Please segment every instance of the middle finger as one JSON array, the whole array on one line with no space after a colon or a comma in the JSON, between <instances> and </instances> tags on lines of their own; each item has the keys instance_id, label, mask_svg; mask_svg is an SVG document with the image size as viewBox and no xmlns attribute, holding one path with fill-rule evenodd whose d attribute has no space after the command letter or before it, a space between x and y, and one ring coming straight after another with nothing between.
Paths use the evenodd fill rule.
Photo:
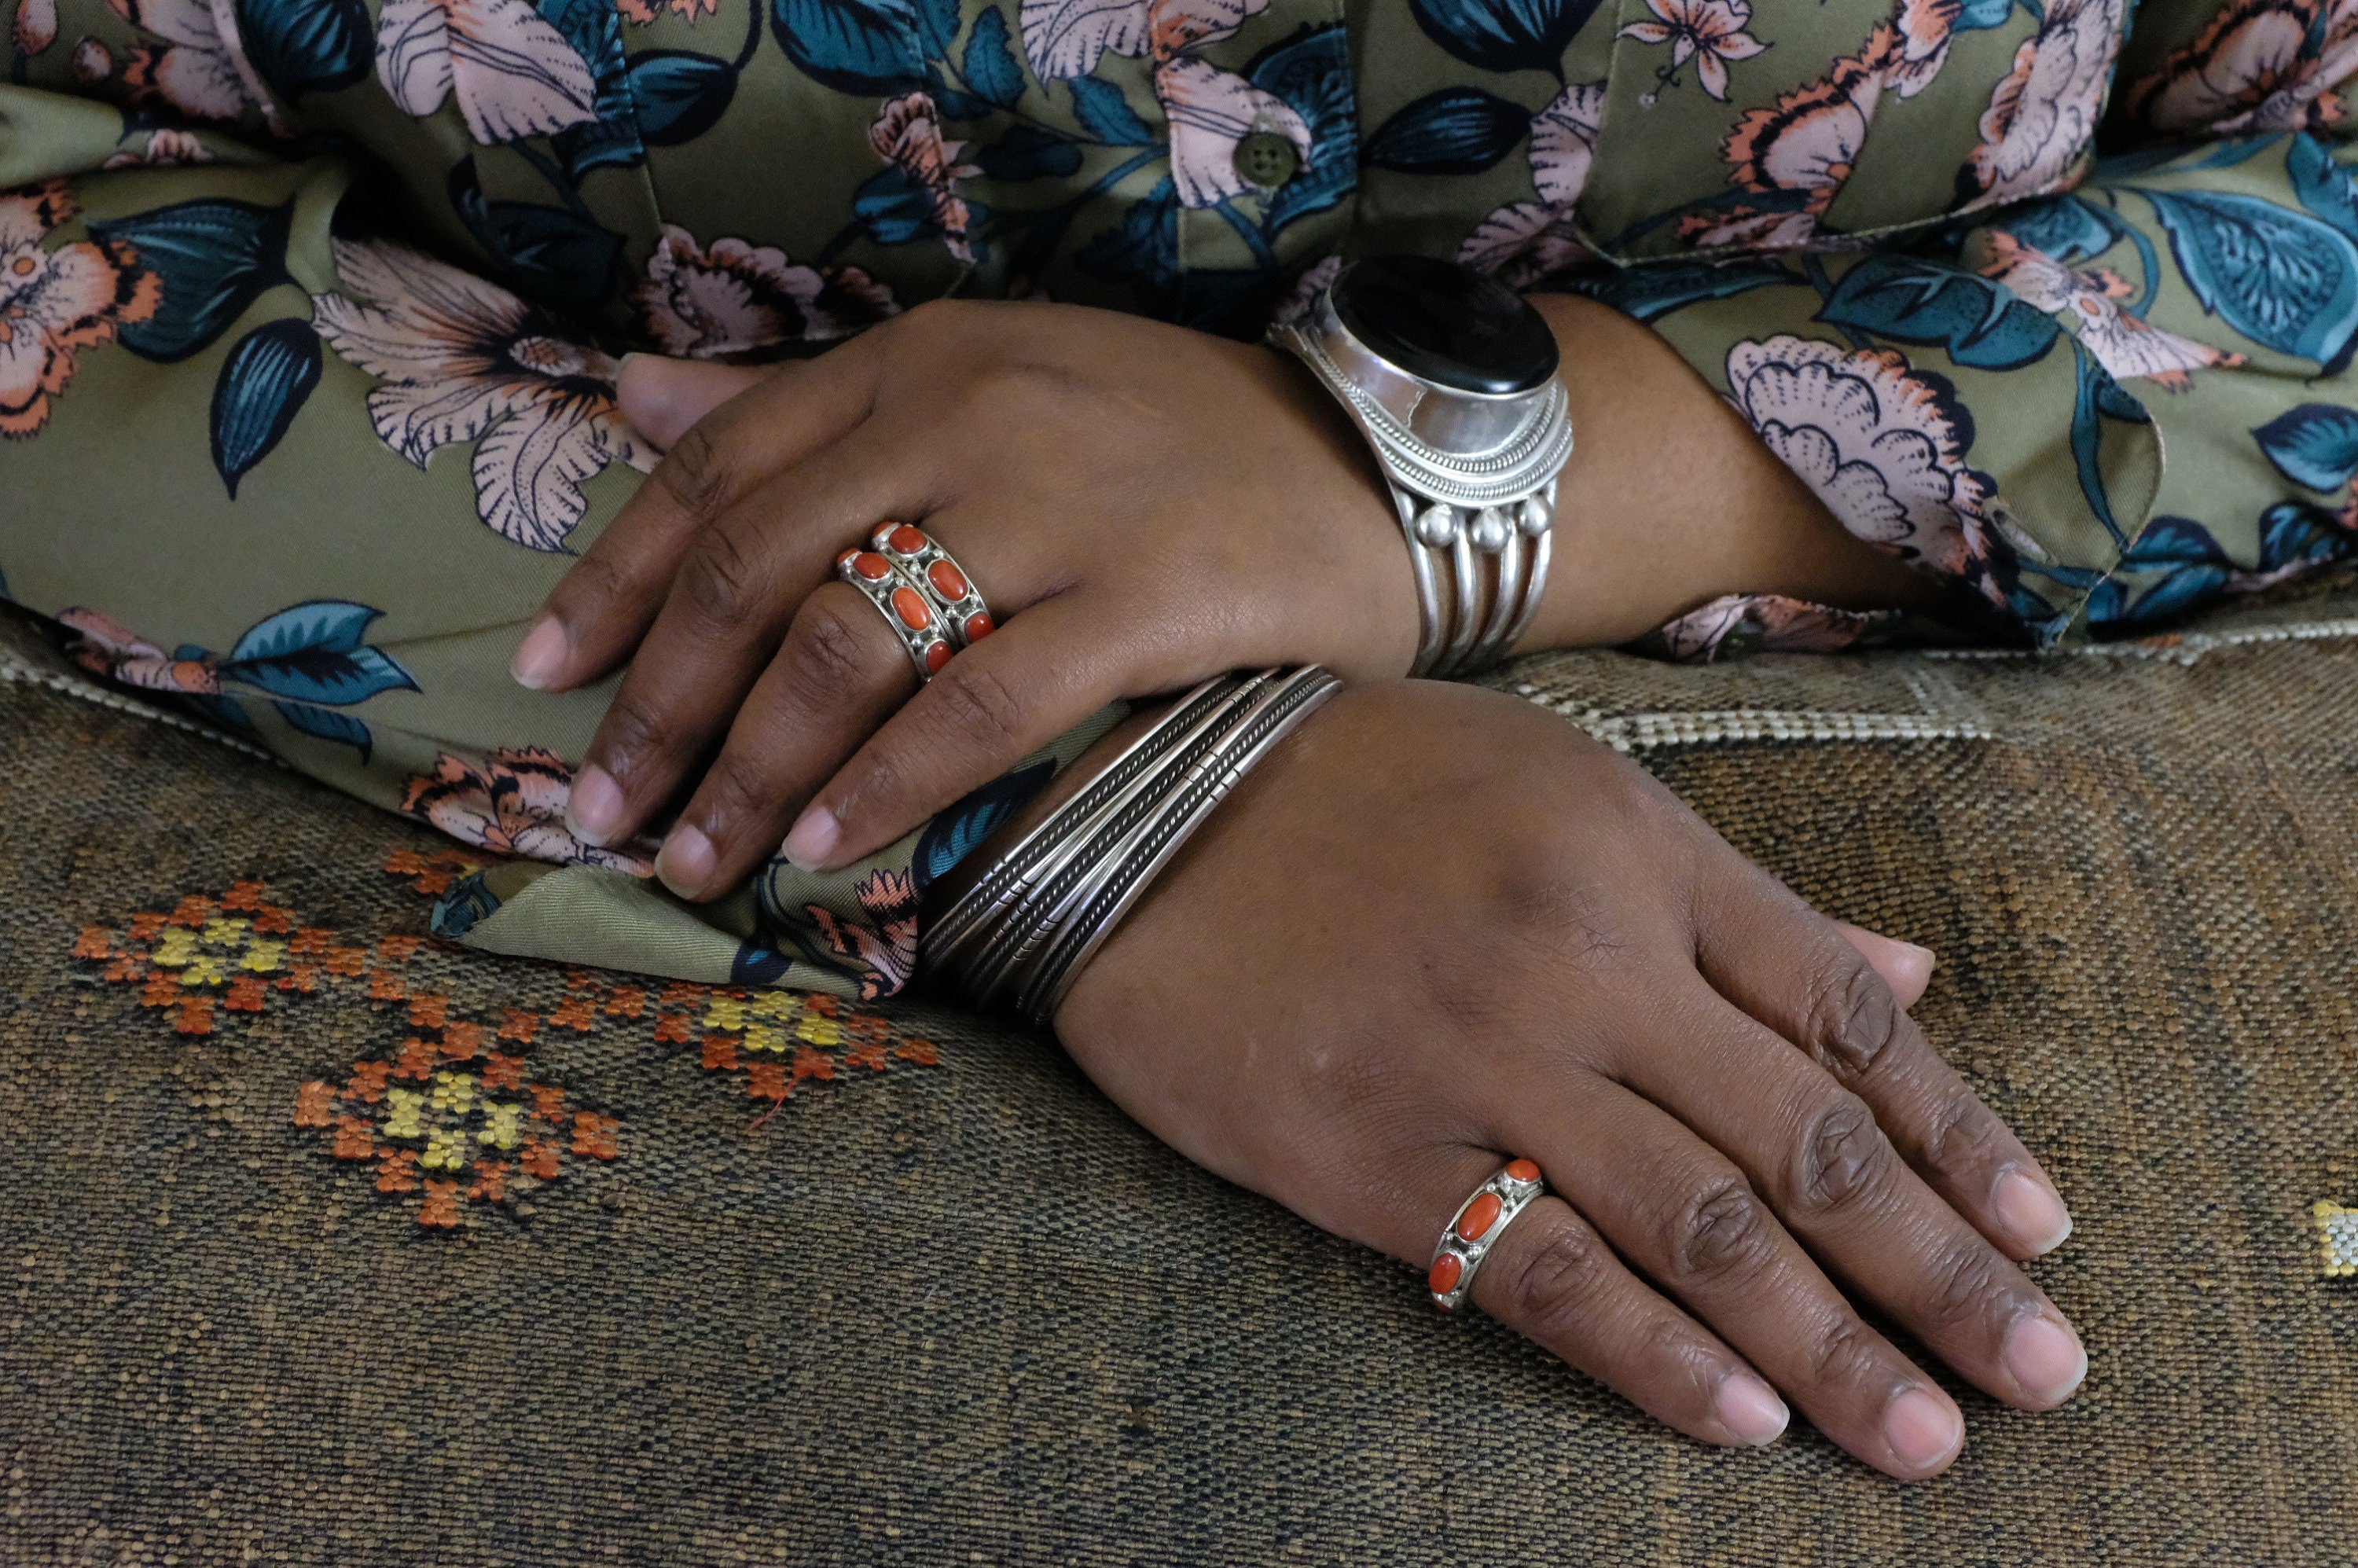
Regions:
<instances>
[{"instance_id":1,"label":"middle finger","mask_svg":"<svg viewBox=\"0 0 2358 1568\"><path fill-rule=\"evenodd\" d=\"M883 518L922 516L930 509L929 471L871 421L813 458L764 483L707 525L693 543L590 745L572 792L569 824L584 841L603 846L628 837L657 811L730 720L778 646L785 626L812 590L828 579L834 556Z\"/></svg>"},{"instance_id":2,"label":"middle finger","mask_svg":"<svg viewBox=\"0 0 2358 1568\"><path fill-rule=\"evenodd\" d=\"M1738 1164L1788 1227L1823 1261L1963 1375L1985 1390L2023 1409L2048 1410L2068 1399L2084 1375L2085 1355L2060 1309L1901 1159L1866 1103L1774 1033L1699 984L1691 992L1660 1001L1664 1026L1622 1065L1621 1081L1679 1118Z\"/></svg>"}]
</instances>

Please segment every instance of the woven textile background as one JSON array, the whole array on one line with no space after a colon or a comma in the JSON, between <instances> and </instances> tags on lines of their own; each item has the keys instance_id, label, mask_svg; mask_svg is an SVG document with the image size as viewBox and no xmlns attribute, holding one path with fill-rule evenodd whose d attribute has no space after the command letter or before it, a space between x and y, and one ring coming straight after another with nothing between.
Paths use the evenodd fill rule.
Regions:
<instances>
[{"instance_id":1,"label":"woven textile background","mask_svg":"<svg viewBox=\"0 0 2358 1568\"><path fill-rule=\"evenodd\" d=\"M2246 612L2183 641L2046 658L1778 658L1684 670L1601 654L1528 663L1503 679L1639 755L1735 839L1830 911L1939 949L1925 1027L2046 1160L2078 1217L2075 1237L2031 1271L2079 1323L2093 1361L2085 1390L2063 1412L2034 1419L1964 1394L1971 1446L1945 1478L1907 1487L1874 1476L1802 1429L1765 1453L1721 1453L1671 1435L1487 1322L1433 1314L1413 1275L1195 1171L1126 1122L1044 1040L915 1004L871 1021L416 945L449 844L182 730L59 691L0 646L0 1563L637 1565L766 1563L1853 1564L2350 1563L2358 1464L2358 1282L2320 1279L2309 1205L2358 1198L2358 619L2350 597ZM474 1167L438 1176L434 1128L466 1124L482 1142Z\"/></svg>"}]
</instances>

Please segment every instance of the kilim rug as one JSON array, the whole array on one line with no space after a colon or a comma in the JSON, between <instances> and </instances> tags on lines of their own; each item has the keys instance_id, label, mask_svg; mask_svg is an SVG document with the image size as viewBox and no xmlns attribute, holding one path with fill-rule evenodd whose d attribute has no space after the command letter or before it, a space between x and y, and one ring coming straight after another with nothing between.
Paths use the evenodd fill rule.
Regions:
<instances>
[{"instance_id":1,"label":"kilim rug","mask_svg":"<svg viewBox=\"0 0 2358 1568\"><path fill-rule=\"evenodd\" d=\"M1599 654L1530 661L1499 679L1643 759L1734 839L1829 911L1939 949L1925 1028L2048 1162L2077 1215L2077 1234L2031 1271L2078 1322L2093 1358L2085 1390L2060 1414L2024 1417L1964 1393L1971 1446L1946 1477L1909 1487L1874 1476L1800 1428L1765 1453L1715 1451L1677 1437L1489 1323L1432 1314L1413 1274L1197 1172L1128 1123L1044 1039L925 1004L862 1011L493 958L425 937L430 895L467 864L449 843L79 684L12 641L0 665L0 1561L10 1564L1498 1563L1628 1565L2345 1563L2358 1556L2358 1280L2328 1275L2316 1205L2358 1195L2358 598L2310 598L2209 622L2195 635L2048 657L1774 658L1686 670Z\"/></svg>"}]
</instances>

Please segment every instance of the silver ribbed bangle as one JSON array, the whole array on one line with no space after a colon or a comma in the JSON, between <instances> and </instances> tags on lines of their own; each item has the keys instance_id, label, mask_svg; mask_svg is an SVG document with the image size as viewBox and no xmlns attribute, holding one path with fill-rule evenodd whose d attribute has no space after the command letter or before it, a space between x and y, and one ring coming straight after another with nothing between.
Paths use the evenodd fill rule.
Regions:
<instances>
[{"instance_id":1,"label":"silver ribbed bangle","mask_svg":"<svg viewBox=\"0 0 2358 1568\"><path fill-rule=\"evenodd\" d=\"M1342 684L1322 668L1307 666L1290 672L1271 670L1206 683L1191 693L977 881L920 940L925 968L952 979L977 1006L1006 997L1035 1022L1047 1023L1082 968L1162 870L1244 774Z\"/></svg>"}]
</instances>

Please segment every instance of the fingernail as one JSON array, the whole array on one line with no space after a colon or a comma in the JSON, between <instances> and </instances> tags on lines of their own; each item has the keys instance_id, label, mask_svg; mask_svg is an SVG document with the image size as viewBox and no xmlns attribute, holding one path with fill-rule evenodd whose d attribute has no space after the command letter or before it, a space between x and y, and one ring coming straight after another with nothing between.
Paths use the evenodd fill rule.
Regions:
<instances>
[{"instance_id":1,"label":"fingernail","mask_svg":"<svg viewBox=\"0 0 2358 1568\"><path fill-rule=\"evenodd\" d=\"M1999 1178L1994 1198L1998 1216L2010 1233L2038 1257L2060 1246L2072 1232L2072 1220L2058 1195L2044 1182L2019 1168L2010 1168Z\"/></svg>"},{"instance_id":2,"label":"fingernail","mask_svg":"<svg viewBox=\"0 0 2358 1568\"><path fill-rule=\"evenodd\" d=\"M2071 1329L2043 1314L2026 1319L2014 1329L2006 1341L2002 1357L2015 1380L2032 1399L2045 1405L2060 1404L2076 1390L2084 1378L2088 1363L2085 1350Z\"/></svg>"},{"instance_id":3,"label":"fingernail","mask_svg":"<svg viewBox=\"0 0 2358 1568\"><path fill-rule=\"evenodd\" d=\"M1714 1411L1723 1424L1747 1445L1761 1446L1773 1443L1785 1432L1790 1418L1787 1406L1765 1383L1748 1374L1737 1373L1726 1378L1714 1400Z\"/></svg>"},{"instance_id":4,"label":"fingernail","mask_svg":"<svg viewBox=\"0 0 2358 1568\"><path fill-rule=\"evenodd\" d=\"M695 827L684 823L677 825L660 849L654 866L658 876L668 889L680 897L692 899L702 893L712 878L716 858L708 837Z\"/></svg>"},{"instance_id":5,"label":"fingernail","mask_svg":"<svg viewBox=\"0 0 2358 1568\"><path fill-rule=\"evenodd\" d=\"M602 769L593 765L584 768L574 780L566 811L567 825L576 838L591 846L605 847L619 829L624 804L620 789Z\"/></svg>"},{"instance_id":6,"label":"fingernail","mask_svg":"<svg viewBox=\"0 0 2358 1568\"><path fill-rule=\"evenodd\" d=\"M1883 1429L1887 1445L1903 1466L1913 1471L1928 1471L1950 1455L1962 1442L1962 1419L1952 1404L1938 1395L1923 1389L1910 1389L1894 1400L1886 1413Z\"/></svg>"},{"instance_id":7,"label":"fingernail","mask_svg":"<svg viewBox=\"0 0 2358 1568\"><path fill-rule=\"evenodd\" d=\"M1899 945L1920 956L1928 974L1937 964L1937 956L1933 949L1917 944L1902 941Z\"/></svg>"},{"instance_id":8,"label":"fingernail","mask_svg":"<svg viewBox=\"0 0 2358 1568\"><path fill-rule=\"evenodd\" d=\"M822 867L837 844L839 835L839 825L832 813L824 807L813 805L798 818L782 845L782 852L793 864L805 871L816 871Z\"/></svg>"},{"instance_id":9,"label":"fingernail","mask_svg":"<svg viewBox=\"0 0 2358 1568\"><path fill-rule=\"evenodd\" d=\"M544 616L535 624L518 646L512 660L512 676L525 688L539 690L547 688L557 678L569 648L562 624L553 616Z\"/></svg>"}]
</instances>

